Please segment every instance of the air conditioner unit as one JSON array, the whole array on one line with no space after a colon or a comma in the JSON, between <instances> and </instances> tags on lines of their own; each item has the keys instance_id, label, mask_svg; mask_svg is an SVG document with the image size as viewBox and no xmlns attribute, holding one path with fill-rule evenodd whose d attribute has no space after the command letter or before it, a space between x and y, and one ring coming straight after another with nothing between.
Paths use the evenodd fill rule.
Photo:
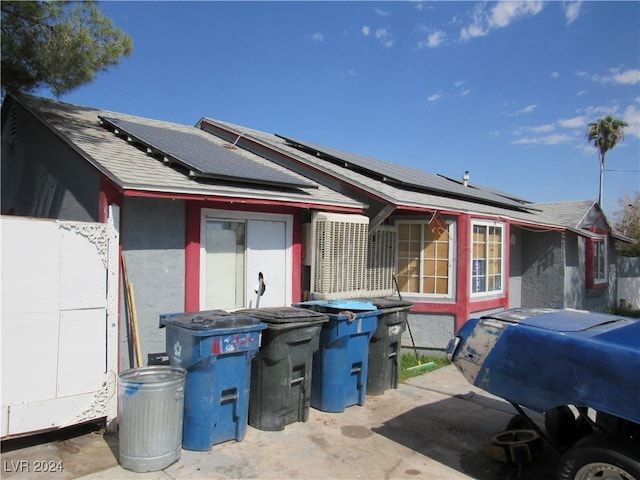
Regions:
<instances>
[{"instance_id":1,"label":"air conditioner unit","mask_svg":"<svg viewBox=\"0 0 640 480\"><path fill-rule=\"evenodd\" d=\"M311 239L311 291L314 298L321 299L333 299L361 297L367 292L367 257L369 220L367 216L319 212L315 212L312 218Z\"/></svg>"}]
</instances>

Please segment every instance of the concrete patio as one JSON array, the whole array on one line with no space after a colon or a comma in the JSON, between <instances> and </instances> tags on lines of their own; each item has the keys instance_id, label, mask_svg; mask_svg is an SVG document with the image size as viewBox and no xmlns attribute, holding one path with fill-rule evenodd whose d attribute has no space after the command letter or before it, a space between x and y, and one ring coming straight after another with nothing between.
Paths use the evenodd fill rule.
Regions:
<instances>
[{"instance_id":1,"label":"concrete patio","mask_svg":"<svg viewBox=\"0 0 640 480\"><path fill-rule=\"evenodd\" d=\"M2 479L44 478L51 479L138 479L142 480L195 479L422 479L452 480L457 479L503 480L520 478L526 480L554 480L558 456L548 446L530 462L519 467L490 459L482 452L492 435L504 430L514 411L511 405L470 385L452 365L411 379L381 396L367 396L365 406L351 406L341 413L326 413L311 408L308 422L288 424L283 431L268 432L249 427L244 441L230 441L215 445L209 452L182 451L180 460L161 471L135 474L118 465L118 440L116 435L93 432L66 439L57 439L50 435L46 442L20 448L19 441L3 442ZM41 473L34 470L45 463L57 471ZM534 420L539 421L542 417L534 415Z\"/></svg>"}]
</instances>

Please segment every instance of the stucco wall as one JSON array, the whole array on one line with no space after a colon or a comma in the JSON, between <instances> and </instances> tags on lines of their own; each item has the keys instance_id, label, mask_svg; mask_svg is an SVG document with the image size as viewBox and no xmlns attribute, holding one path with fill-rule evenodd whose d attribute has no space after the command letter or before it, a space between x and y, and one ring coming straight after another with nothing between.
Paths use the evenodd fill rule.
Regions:
<instances>
[{"instance_id":1,"label":"stucco wall","mask_svg":"<svg viewBox=\"0 0 640 480\"><path fill-rule=\"evenodd\" d=\"M634 309L640 309L640 257L620 257L618 260L618 280L617 303L619 305L622 299Z\"/></svg>"},{"instance_id":2,"label":"stucco wall","mask_svg":"<svg viewBox=\"0 0 640 480\"><path fill-rule=\"evenodd\" d=\"M182 312L184 308L185 249L185 207L183 201L126 197L124 203L122 213L122 246L126 261L129 279L134 288L143 360L146 366L148 353L165 352L165 329L159 329L159 315L163 313ZM126 328L121 328L121 365L124 369L130 366L130 352L126 334Z\"/></svg>"},{"instance_id":3,"label":"stucco wall","mask_svg":"<svg viewBox=\"0 0 640 480\"><path fill-rule=\"evenodd\" d=\"M509 308L517 308L521 306L522 292L522 230L512 226L510 234L509 245L510 249L509 262Z\"/></svg>"},{"instance_id":4,"label":"stucco wall","mask_svg":"<svg viewBox=\"0 0 640 480\"><path fill-rule=\"evenodd\" d=\"M99 173L67 145L21 108L8 105L3 107L9 109L2 125L2 212L25 216L83 221L98 221Z\"/></svg>"},{"instance_id":5,"label":"stucco wall","mask_svg":"<svg viewBox=\"0 0 640 480\"><path fill-rule=\"evenodd\" d=\"M527 232L522 233L522 307L543 307L562 308L564 304L564 255L562 237L561 233L552 231L548 232Z\"/></svg>"},{"instance_id":6,"label":"stucco wall","mask_svg":"<svg viewBox=\"0 0 640 480\"><path fill-rule=\"evenodd\" d=\"M423 314L409 313L407 319L408 327L403 334L402 339L402 345L403 351L407 352L414 353L413 346L409 329L410 328L419 355L435 353L443 354L449 341L454 334L455 326L455 317L451 315Z\"/></svg>"}]
</instances>

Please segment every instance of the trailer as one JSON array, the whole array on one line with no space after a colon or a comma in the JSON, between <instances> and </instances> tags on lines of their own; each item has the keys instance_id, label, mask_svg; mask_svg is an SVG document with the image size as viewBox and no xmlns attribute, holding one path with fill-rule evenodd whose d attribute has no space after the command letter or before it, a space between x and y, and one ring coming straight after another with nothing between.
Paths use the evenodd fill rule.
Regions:
<instances>
[{"instance_id":1,"label":"trailer","mask_svg":"<svg viewBox=\"0 0 640 480\"><path fill-rule=\"evenodd\" d=\"M557 477L562 480L612 479L623 480L640 480L640 319L569 309L530 309L518 308L468 320L451 339L447 348L449 358L470 383L511 403L518 413L508 427L507 436L510 430L525 427L530 431L561 454ZM525 409L544 414L544 430L530 419ZM511 447L504 455L516 461L524 455Z\"/></svg>"}]
</instances>

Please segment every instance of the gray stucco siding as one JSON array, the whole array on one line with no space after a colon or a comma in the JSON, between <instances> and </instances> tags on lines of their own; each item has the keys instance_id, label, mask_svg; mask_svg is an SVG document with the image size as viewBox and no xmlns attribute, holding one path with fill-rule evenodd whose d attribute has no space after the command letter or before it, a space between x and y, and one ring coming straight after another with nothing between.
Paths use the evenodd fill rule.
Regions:
<instances>
[{"instance_id":1,"label":"gray stucco siding","mask_svg":"<svg viewBox=\"0 0 640 480\"><path fill-rule=\"evenodd\" d=\"M146 366L148 353L165 352L165 329L159 329L159 314L184 311L185 297L185 207L184 201L145 198L125 197L122 216L122 246L125 257L129 280L134 287L137 314L143 360ZM125 367L129 366L129 347L126 335L126 328L121 328L121 365Z\"/></svg>"},{"instance_id":2,"label":"gray stucco siding","mask_svg":"<svg viewBox=\"0 0 640 480\"><path fill-rule=\"evenodd\" d=\"M561 232L550 231L552 232L527 232L522 235L523 242L522 251L522 307L541 307L562 308L564 304L564 277L565 259Z\"/></svg>"}]
</instances>

